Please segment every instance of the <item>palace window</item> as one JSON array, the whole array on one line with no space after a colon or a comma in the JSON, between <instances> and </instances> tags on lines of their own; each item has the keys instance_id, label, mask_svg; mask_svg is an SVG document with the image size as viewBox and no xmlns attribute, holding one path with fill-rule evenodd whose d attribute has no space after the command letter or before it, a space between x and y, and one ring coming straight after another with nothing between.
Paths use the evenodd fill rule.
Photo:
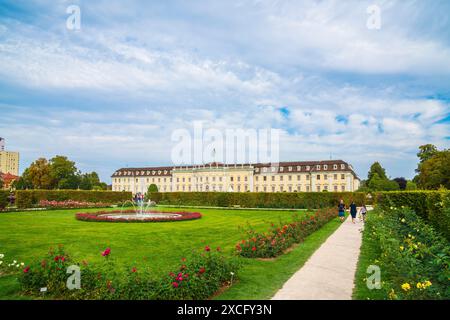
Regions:
<instances>
[{"instance_id":1,"label":"palace window","mask_svg":"<svg viewBox=\"0 0 450 320\"><path fill-rule=\"evenodd\" d=\"M280 181L283 181L283 176L280 176Z\"/></svg>"},{"instance_id":2,"label":"palace window","mask_svg":"<svg viewBox=\"0 0 450 320\"><path fill-rule=\"evenodd\" d=\"M345 164L341 164L341 169L345 169Z\"/></svg>"},{"instance_id":3,"label":"palace window","mask_svg":"<svg viewBox=\"0 0 450 320\"><path fill-rule=\"evenodd\" d=\"M327 170L328 168L328 166L326 165L324 165L324 170Z\"/></svg>"},{"instance_id":4,"label":"palace window","mask_svg":"<svg viewBox=\"0 0 450 320\"><path fill-rule=\"evenodd\" d=\"M345 174L341 174L341 179L345 179Z\"/></svg>"},{"instance_id":5,"label":"palace window","mask_svg":"<svg viewBox=\"0 0 450 320\"><path fill-rule=\"evenodd\" d=\"M292 166L289 166L288 169L290 171L292 171Z\"/></svg>"},{"instance_id":6,"label":"palace window","mask_svg":"<svg viewBox=\"0 0 450 320\"><path fill-rule=\"evenodd\" d=\"M319 180L321 179L320 175L317 175L316 179Z\"/></svg>"},{"instance_id":7,"label":"palace window","mask_svg":"<svg viewBox=\"0 0 450 320\"><path fill-rule=\"evenodd\" d=\"M275 176L272 176L272 181L275 181Z\"/></svg>"},{"instance_id":8,"label":"palace window","mask_svg":"<svg viewBox=\"0 0 450 320\"><path fill-rule=\"evenodd\" d=\"M301 166L297 166L297 171L301 171Z\"/></svg>"},{"instance_id":9,"label":"palace window","mask_svg":"<svg viewBox=\"0 0 450 320\"><path fill-rule=\"evenodd\" d=\"M338 168L337 164L334 164L333 167L334 170L337 170Z\"/></svg>"},{"instance_id":10,"label":"palace window","mask_svg":"<svg viewBox=\"0 0 450 320\"><path fill-rule=\"evenodd\" d=\"M328 179L328 175L326 173L324 176L324 180L327 180Z\"/></svg>"},{"instance_id":11,"label":"palace window","mask_svg":"<svg viewBox=\"0 0 450 320\"><path fill-rule=\"evenodd\" d=\"M317 165L316 168L318 170L322 169L321 168L320 165Z\"/></svg>"},{"instance_id":12,"label":"palace window","mask_svg":"<svg viewBox=\"0 0 450 320\"><path fill-rule=\"evenodd\" d=\"M334 174L334 180L337 180L338 179L338 175L336 174Z\"/></svg>"},{"instance_id":13,"label":"palace window","mask_svg":"<svg viewBox=\"0 0 450 320\"><path fill-rule=\"evenodd\" d=\"M267 176L263 176L263 181L267 181Z\"/></svg>"},{"instance_id":14,"label":"palace window","mask_svg":"<svg viewBox=\"0 0 450 320\"><path fill-rule=\"evenodd\" d=\"M292 176L290 174L288 177L289 182L290 181L292 181Z\"/></svg>"},{"instance_id":15,"label":"palace window","mask_svg":"<svg viewBox=\"0 0 450 320\"><path fill-rule=\"evenodd\" d=\"M283 172L284 168L285 167L280 167L280 172Z\"/></svg>"}]
</instances>

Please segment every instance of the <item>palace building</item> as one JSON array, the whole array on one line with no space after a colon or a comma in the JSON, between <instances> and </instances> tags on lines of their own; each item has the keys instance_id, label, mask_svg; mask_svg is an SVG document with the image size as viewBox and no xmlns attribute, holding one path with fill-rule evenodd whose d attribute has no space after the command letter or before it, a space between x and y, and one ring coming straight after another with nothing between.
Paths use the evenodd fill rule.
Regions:
<instances>
[{"instance_id":1,"label":"palace building","mask_svg":"<svg viewBox=\"0 0 450 320\"><path fill-rule=\"evenodd\" d=\"M272 164L233 164L211 163L203 165L164 167L130 168L123 168L116 171L112 176L112 191L130 191L134 193L146 193L150 184L155 184L160 192L315 192L328 191L332 192L355 191L359 188L360 181L351 165L341 160L328 160L324 161L281 162L276 166Z\"/></svg>"},{"instance_id":2,"label":"palace building","mask_svg":"<svg viewBox=\"0 0 450 320\"><path fill-rule=\"evenodd\" d=\"M0 173L6 174L8 173L17 176L19 175L19 154L18 152L6 151L5 148L5 139L0 137Z\"/></svg>"}]
</instances>

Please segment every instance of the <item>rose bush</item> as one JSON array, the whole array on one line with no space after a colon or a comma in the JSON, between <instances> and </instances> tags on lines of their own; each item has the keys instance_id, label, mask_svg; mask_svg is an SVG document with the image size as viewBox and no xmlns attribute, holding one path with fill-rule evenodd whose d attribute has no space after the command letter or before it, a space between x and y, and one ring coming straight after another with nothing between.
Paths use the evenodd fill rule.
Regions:
<instances>
[{"instance_id":1,"label":"rose bush","mask_svg":"<svg viewBox=\"0 0 450 320\"><path fill-rule=\"evenodd\" d=\"M284 253L284 251L290 247L295 243L300 243L309 235L336 217L336 211L334 208L317 210L314 214L308 214L305 216L294 216L291 222L278 225L272 224L270 229L266 232L257 232L250 227L246 232L247 238L243 240L236 245L236 249L238 254L244 257L255 258L270 258L278 256Z\"/></svg>"},{"instance_id":2,"label":"rose bush","mask_svg":"<svg viewBox=\"0 0 450 320\"><path fill-rule=\"evenodd\" d=\"M149 300L205 299L209 298L223 286L231 286L241 265L235 257L225 257L220 250L207 250L195 251L187 257L182 259L179 266L175 267L169 272L162 276L157 276L150 272L149 266L142 267L130 266L120 266L114 260L114 254L110 247L98 253L103 256L102 263L94 266L85 261L79 262L73 261L61 245L56 251L50 250L48 256L41 260L25 266L19 276L23 292L32 295L38 295L41 288L47 288L47 293L51 298L60 299L129 299L136 300L140 299ZM66 285L68 275L65 270L71 265L76 265L80 267L81 273L81 289L69 290Z\"/></svg>"},{"instance_id":3,"label":"rose bush","mask_svg":"<svg viewBox=\"0 0 450 320\"><path fill-rule=\"evenodd\" d=\"M386 297L390 299L450 299L450 247L448 241L431 226L426 223L412 210L408 208L392 208L374 210L368 217L364 231L368 241L374 243L379 249L380 254L372 264L380 266L382 279L382 289Z\"/></svg>"}]
</instances>

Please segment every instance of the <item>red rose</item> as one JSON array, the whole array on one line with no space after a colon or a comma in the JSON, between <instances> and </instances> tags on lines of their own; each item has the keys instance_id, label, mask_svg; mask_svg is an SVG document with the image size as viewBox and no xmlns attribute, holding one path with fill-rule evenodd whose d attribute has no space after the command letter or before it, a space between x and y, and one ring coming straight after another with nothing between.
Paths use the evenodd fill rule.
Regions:
<instances>
[{"instance_id":1,"label":"red rose","mask_svg":"<svg viewBox=\"0 0 450 320\"><path fill-rule=\"evenodd\" d=\"M28 273L30 269L30 267L28 266L25 268L24 268L23 272L26 273Z\"/></svg>"},{"instance_id":2,"label":"red rose","mask_svg":"<svg viewBox=\"0 0 450 320\"><path fill-rule=\"evenodd\" d=\"M133 267L131 271L132 273L136 273L137 272L137 268L135 267Z\"/></svg>"},{"instance_id":3,"label":"red rose","mask_svg":"<svg viewBox=\"0 0 450 320\"><path fill-rule=\"evenodd\" d=\"M107 248L102 252L102 256L109 256L111 252L111 250L109 247Z\"/></svg>"},{"instance_id":4,"label":"red rose","mask_svg":"<svg viewBox=\"0 0 450 320\"><path fill-rule=\"evenodd\" d=\"M202 266L199 270L200 275L201 274L205 273L206 269L203 267Z\"/></svg>"},{"instance_id":5,"label":"red rose","mask_svg":"<svg viewBox=\"0 0 450 320\"><path fill-rule=\"evenodd\" d=\"M174 277L175 277L175 275L172 271L171 273L170 271L169 276Z\"/></svg>"},{"instance_id":6,"label":"red rose","mask_svg":"<svg viewBox=\"0 0 450 320\"><path fill-rule=\"evenodd\" d=\"M252 247L252 251L256 251L256 247Z\"/></svg>"},{"instance_id":7,"label":"red rose","mask_svg":"<svg viewBox=\"0 0 450 320\"><path fill-rule=\"evenodd\" d=\"M173 282L172 285L174 288L178 288L179 284L177 282Z\"/></svg>"},{"instance_id":8,"label":"red rose","mask_svg":"<svg viewBox=\"0 0 450 320\"><path fill-rule=\"evenodd\" d=\"M210 251L210 247L209 246L205 246L205 251L209 252Z\"/></svg>"}]
</instances>

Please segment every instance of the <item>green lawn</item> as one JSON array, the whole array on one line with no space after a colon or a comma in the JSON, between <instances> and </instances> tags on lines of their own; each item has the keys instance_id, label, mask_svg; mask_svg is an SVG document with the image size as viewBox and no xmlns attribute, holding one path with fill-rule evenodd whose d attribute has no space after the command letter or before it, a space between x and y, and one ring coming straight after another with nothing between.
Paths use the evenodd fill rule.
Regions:
<instances>
[{"instance_id":1,"label":"green lawn","mask_svg":"<svg viewBox=\"0 0 450 320\"><path fill-rule=\"evenodd\" d=\"M156 273L166 272L173 266L178 264L181 258L194 249L209 245L213 248L220 246L227 254L233 254L236 243L241 240L243 234L239 227L244 227L249 223L258 230L266 230L271 222L277 222L281 219L285 221L291 218L292 212L287 211L196 209L204 215L200 220L165 223L119 223L87 222L77 221L73 215L80 210L65 210L34 212L0 213L0 253L5 254L5 263L13 259L26 263L44 256L50 248L62 243L68 252L77 260L85 259L90 262L100 261L101 257L100 253L107 247L111 247L113 257L118 261L133 263L138 267L143 264L150 265L152 271ZM289 253L271 261L263 261L243 258L244 263L239 283L218 297L225 299L248 299L269 298L307 259L338 226L338 222L332 221L323 228L309 237L306 241ZM15 276L2 276L0 280L0 299L20 298L17 293L19 289ZM166 211L177 211L173 208L160 208ZM184 211L195 211L183 208Z\"/></svg>"}]
</instances>

